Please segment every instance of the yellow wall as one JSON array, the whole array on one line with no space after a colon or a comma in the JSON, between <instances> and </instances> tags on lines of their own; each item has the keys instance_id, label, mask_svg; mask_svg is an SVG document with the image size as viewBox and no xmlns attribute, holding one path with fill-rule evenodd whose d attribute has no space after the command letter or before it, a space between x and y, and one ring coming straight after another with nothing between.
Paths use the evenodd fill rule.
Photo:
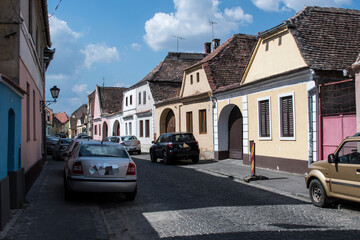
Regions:
<instances>
[{"instance_id":1,"label":"yellow wall","mask_svg":"<svg viewBox=\"0 0 360 240\"><path fill-rule=\"evenodd\" d=\"M249 140L255 140L256 144L256 154L265 156L297 159L307 161L308 157L308 117L307 94L307 87L306 83L295 85L289 87L248 95L249 132ZM293 103L295 104L295 140L280 140L279 98L279 95L289 93L293 93L294 95ZM259 140L258 112L258 98L270 97L271 117L271 140Z\"/></svg>"},{"instance_id":2,"label":"yellow wall","mask_svg":"<svg viewBox=\"0 0 360 240\"><path fill-rule=\"evenodd\" d=\"M294 39L292 35L286 30L270 37L265 39L261 38L259 40L258 48L256 52L254 52L253 60L244 79L244 83L247 83L270 76L307 66L302 57ZM268 51L266 51L266 46L268 42ZM281 45L279 45L279 40L281 37Z\"/></svg>"},{"instance_id":3,"label":"yellow wall","mask_svg":"<svg viewBox=\"0 0 360 240\"><path fill-rule=\"evenodd\" d=\"M182 85L181 97L193 96L196 95L210 91L211 91L205 72L202 68L199 68L195 69L189 70L185 72L185 78ZM199 73L199 77L200 81L198 83L197 80L197 73ZM191 84L191 76L193 76L193 84Z\"/></svg>"},{"instance_id":4,"label":"yellow wall","mask_svg":"<svg viewBox=\"0 0 360 240\"><path fill-rule=\"evenodd\" d=\"M208 101L204 102L198 102L184 105L180 107L181 111L181 131L186 132L186 112L192 112L193 120L193 133L195 137L199 144L200 150L205 156L202 157L208 158L212 158L213 150L213 132L212 109L212 101ZM202 109L206 109L207 127L207 134L199 134L199 110L204 110Z\"/></svg>"},{"instance_id":5,"label":"yellow wall","mask_svg":"<svg viewBox=\"0 0 360 240\"><path fill-rule=\"evenodd\" d=\"M247 96L248 118L249 136L249 140L254 140L256 144L256 155L303 160L308 161L308 122L307 89L306 83L299 84L267 91L254 93ZM280 140L280 135L279 130L280 126L279 113L279 96L283 94L289 94L292 93L294 97L293 102L295 105L295 140ZM271 119L271 140L259 140L258 111L258 99L267 98L270 97ZM243 114L242 96L234 98L218 101L218 120L221 112L228 104L236 104Z\"/></svg>"}]
</instances>

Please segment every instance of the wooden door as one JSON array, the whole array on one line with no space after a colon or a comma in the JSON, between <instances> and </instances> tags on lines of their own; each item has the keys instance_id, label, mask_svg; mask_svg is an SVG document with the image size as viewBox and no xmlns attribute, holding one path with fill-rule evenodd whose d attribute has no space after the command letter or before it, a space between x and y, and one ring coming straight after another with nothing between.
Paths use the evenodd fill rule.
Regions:
<instances>
[{"instance_id":1,"label":"wooden door","mask_svg":"<svg viewBox=\"0 0 360 240\"><path fill-rule=\"evenodd\" d=\"M167 117L166 118L166 133L173 132L175 132L175 116L173 112L173 111L170 110L168 113Z\"/></svg>"},{"instance_id":2,"label":"wooden door","mask_svg":"<svg viewBox=\"0 0 360 240\"><path fill-rule=\"evenodd\" d=\"M229 119L228 127L229 133L229 158L240 159L244 158L243 157L243 128L242 130L243 122L242 115L238 107L234 107L230 114Z\"/></svg>"}]
</instances>

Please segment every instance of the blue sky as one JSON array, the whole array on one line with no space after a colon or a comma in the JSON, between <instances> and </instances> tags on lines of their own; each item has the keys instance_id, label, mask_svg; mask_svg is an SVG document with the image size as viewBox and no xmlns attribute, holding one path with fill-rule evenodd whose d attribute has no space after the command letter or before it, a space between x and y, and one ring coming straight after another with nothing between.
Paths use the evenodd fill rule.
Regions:
<instances>
[{"instance_id":1,"label":"blue sky","mask_svg":"<svg viewBox=\"0 0 360 240\"><path fill-rule=\"evenodd\" d=\"M222 43L235 33L254 34L269 29L279 24L307 6L325 6L349 8L360 10L360 0L206 0L108 0L104 1L96 0L48 0L48 9L49 15L54 14L49 18L52 46L56 51L54 57L46 73L46 99L51 100L50 88L56 84L61 90L57 103L49 106L55 112L66 112L68 116L83 104L87 102L87 96L99 85L125 87L129 87L141 80L170 52L177 52L177 36L185 39L179 41L179 52L204 52L204 42L211 42L212 36L210 21L217 22L213 25L215 38L220 38ZM55 10L60 2L59 8Z\"/></svg>"}]
</instances>

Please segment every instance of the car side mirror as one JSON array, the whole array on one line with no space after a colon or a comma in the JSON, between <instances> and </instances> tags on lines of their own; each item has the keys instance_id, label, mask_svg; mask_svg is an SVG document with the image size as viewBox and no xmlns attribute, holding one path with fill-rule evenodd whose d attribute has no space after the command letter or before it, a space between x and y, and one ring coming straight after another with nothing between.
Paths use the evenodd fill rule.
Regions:
<instances>
[{"instance_id":1,"label":"car side mirror","mask_svg":"<svg viewBox=\"0 0 360 240\"><path fill-rule=\"evenodd\" d=\"M152 141L151 143L154 144L156 142Z\"/></svg>"},{"instance_id":2,"label":"car side mirror","mask_svg":"<svg viewBox=\"0 0 360 240\"><path fill-rule=\"evenodd\" d=\"M331 163L337 163L337 159L335 155L333 154L329 154L328 157L328 162Z\"/></svg>"}]
</instances>

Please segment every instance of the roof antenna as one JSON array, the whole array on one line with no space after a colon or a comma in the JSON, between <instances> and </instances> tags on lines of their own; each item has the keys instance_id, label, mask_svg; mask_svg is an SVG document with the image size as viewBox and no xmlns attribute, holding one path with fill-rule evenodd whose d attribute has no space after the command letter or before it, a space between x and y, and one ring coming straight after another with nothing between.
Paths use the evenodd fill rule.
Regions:
<instances>
[{"instance_id":1,"label":"roof antenna","mask_svg":"<svg viewBox=\"0 0 360 240\"><path fill-rule=\"evenodd\" d=\"M171 36L177 38L177 53L179 53L179 38L180 40L184 40L186 39L179 36L175 36L173 35Z\"/></svg>"},{"instance_id":2,"label":"roof antenna","mask_svg":"<svg viewBox=\"0 0 360 240\"><path fill-rule=\"evenodd\" d=\"M216 24L218 23L210 20L207 22L211 25L212 31L212 39L214 39L214 27L213 29L214 24Z\"/></svg>"}]
</instances>

